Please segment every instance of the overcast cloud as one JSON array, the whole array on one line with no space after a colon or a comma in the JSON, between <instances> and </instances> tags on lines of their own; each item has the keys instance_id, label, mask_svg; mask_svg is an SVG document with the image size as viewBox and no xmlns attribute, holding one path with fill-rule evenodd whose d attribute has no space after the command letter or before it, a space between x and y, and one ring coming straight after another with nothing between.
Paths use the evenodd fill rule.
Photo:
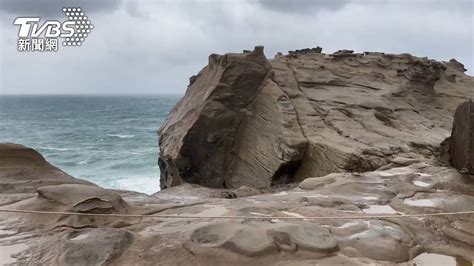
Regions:
<instances>
[{"instance_id":1,"label":"overcast cloud","mask_svg":"<svg viewBox=\"0 0 474 266\"><path fill-rule=\"evenodd\" d=\"M206 63L209 53L239 52L245 49L251 49L256 45L264 45L267 57L271 58L277 53L301 48L321 46L324 52L331 52L341 49L352 49L358 52L377 51L396 53L408 52L412 54L445 61L454 58L464 63L472 76L474 65L473 0L461 0L431 1L331 0L322 1L310 0L233 0L222 1L96 0L0 0L0 47L1 51L0 80L0 94L39 94L43 93L66 94L94 93L103 94L160 93L184 93L190 76L198 72ZM17 16L41 16L43 20L60 18L62 6L78 6L84 9L96 27L81 47L59 47L58 53L22 53L16 51L18 27L12 24Z\"/></svg>"}]
</instances>

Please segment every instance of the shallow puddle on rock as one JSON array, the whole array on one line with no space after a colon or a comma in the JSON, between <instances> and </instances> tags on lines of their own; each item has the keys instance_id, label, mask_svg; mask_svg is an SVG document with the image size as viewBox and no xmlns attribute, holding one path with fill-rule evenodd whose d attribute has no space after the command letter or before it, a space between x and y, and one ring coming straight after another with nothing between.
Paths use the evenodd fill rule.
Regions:
<instances>
[{"instance_id":1,"label":"shallow puddle on rock","mask_svg":"<svg viewBox=\"0 0 474 266\"><path fill-rule=\"evenodd\" d=\"M403 203L410 206L425 207L436 207L435 202L434 202L430 199L414 199L416 200L410 199L407 199L403 200Z\"/></svg>"},{"instance_id":2,"label":"shallow puddle on rock","mask_svg":"<svg viewBox=\"0 0 474 266\"><path fill-rule=\"evenodd\" d=\"M432 175L424 173L416 173L421 177L432 177Z\"/></svg>"},{"instance_id":3,"label":"shallow puddle on rock","mask_svg":"<svg viewBox=\"0 0 474 266\"><path fill-rule=\"evenodd\" d=\"M365 213L372 214L394 214L398 213L398 212L388 205L370 205L369 208L361 210Z\"/></svg>"},{"instance_id":4,"label":"shallow puddle on rock","mask_svg":"<svg viewBox=\"0 0 474 266\"><path fill-rule=\"evenodd\" d=\"M249 212L249 214L256 216L272 216L270 214L266 214L255 212Z\"/></svg>"},{"instance_id":5,"label":"shallow puddle on rock","mask_svg":"<svg viewBox=\"0 0 474 266\"><path fill-rule=\"evenodd\" d=\"M149 237L153 235L166 234L180 232L187 232L192 231L196 228L210 224L207 222L203 222L195 221L189 222L178 220L176 221L170 221L155 225L145 227L142 231L138 232L138 235Z\"/></svg>"},{"instance_id":6,"label":"shallow puddle on rock","mask_svg":"<svg viewBox=\"0 0 474 266\"><path fill-rule=\"evenodd\" d=\"M431 184L421 181L414 181L413 183L415 186L422 187L426 188L431 186Z\"/></svg>"},{"instance_id":7,"label":"shallow puddle on rock","mask_svg":"<svg viewBox=\"0 0 474 266\"><path fill-rule=\"evenodd\" d=\"M469 261L462 258L457 258L455 257L438 254L432 253L422 253L412 260L413 264L414 262L416 266L438 266L436 265L443 266L471 266L474 264L473 263Z\"/></svg>"},{"instance_id":8,"label":"shallow puddle on rock","mask_svg":"<svg viewBox=\"0 0 474 266\"><path fill-rule=\"evenodd\" d=\"M286 215L295 217L300 218L304 218L306 217L297 213L292 212L282 211L282 213L286 214Z\"/></svg>"},{"instance_id":9,"label":"shallow puddle on rock","mask_svg":"<svg viewBox=\"0 0 474 266\"><path fill-rule=\"evenodd\" d=\"M270 195L273 196L281 196L288 195L288 192L285 191L281 191L281 192L274 194Z\"/></svg>"},{"instance_id":10,"label":"shallow puddle on rock","mask_svg":"<svg viewBox=\"0 0 474 266\"><path fill-rule=\"evenodd\" d=\"M376 174L381 177L391 177L395 175L396 175L396 174L388 172L384 172L374 171L374 174Z\"/></svg>"},{"instance_id":11,"label":"shallow puddle on rock","mask_svg":"<svg viewBox=\"0 0 474 266\"><path fill-rule=\"evenodd\" d=\"M330 195L315 194L311 195L305 195L306 198L328 198L329 196Z\"/></svg>"},{"instance_id":12,"label":"shallow puddle on rock","mask_svg":"<svg viewBox=\"0 0 474 266\"><path fill-rule=\"evenodd\" d=\"M89 233L83 233L85 234L80 234L75 237L70 239L71 240L75 241L80 240L86 239L89 235Z\"/></svg>"},{"instance_id":13,"label":"shallow puddle on rock","mask_svg":"<svg viewBox=\"0 0 474 266\"><path fill-rule=\"evenodd\" d=\"M209 208L199 212L193 213L188 212L184 212L176 214L176 215L181 216L185 216L204 217L214 217L221 216L229 210L227 208L223 206L207 205L202 205L205 207L209 207Z\"/></svg>"},{"instance_id":14,"label":"shallow puddle on rock","mask_svg":"<svg viewBox=\"0 0 474 266\"><path fill-rule=\"evenodd\" d=\"M342 225L337 227L338 228L342 229L351 227L352 226L360 224L360 222L348 222L350 223L346 223Z\"/></svg>"},{"instance_id":15,"label":"shallow puddle on rock","mask_svg":"<svg viewBox=\"0 0 474 266\"><path fill-rule=\"evenodd\" d=\"M396 175L400 175L407 174L413 171L412 169L405 167L401 167L399 168L393 168L388 170L382 171L376 171L372 172L375 173L381 177L391 177Z\"/></svg>"},{"instance_id":16,"label":"shallow puddle on rock","mask_svg":"<svg viewBox=\"0 0 474 266\"><path fill-rule=\"evenodd\" d=\"M366 200L377 200L378 198L379 197L371 196L364 196L363 199Z\"/></svg>"},{"instance_id":17,"label":"shallow puddle on rock","mask_svg":"<svg viewBox=\"0 0 474 266\"><path fill-rule=\"evenodd\" d=\"M195 214L191 214L191 215L199 217L214 216L220 216L227 212L228 211L227 208L226 208L222 206L215 206L217 207L210 208Z\"/></svg>"},{"instance_id":18,"label":"shallow puddle on rock","mask_svg":"<svg viewBox=\"0 0 474 266\"><path fill-rule=\"evenodd\" d=\"M5 246L0 246L0 265L11 264L16 262L16 259L11 256L13 255L27 249L28 247L29 246L23 243L19 243L21 244L17 244Z\"/></svg>"},{"instance_id":19,"label":"shallow puddle on rock","mask_svg":"<svg viewBox=\"0 0 474 266\"><path fill-rule=\"evenodd\" d=\"M249 198L244 200L250 202L257 204L261 203L263 202L252 198Z\"/></svg>"}]
</instances>

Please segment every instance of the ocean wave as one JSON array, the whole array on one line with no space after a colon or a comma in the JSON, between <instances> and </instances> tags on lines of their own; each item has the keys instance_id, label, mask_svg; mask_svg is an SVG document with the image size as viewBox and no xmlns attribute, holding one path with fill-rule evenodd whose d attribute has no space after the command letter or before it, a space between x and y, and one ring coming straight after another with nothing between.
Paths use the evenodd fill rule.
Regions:
<instances>
[{"instance_id":1,"label":"ocean wave","mask_svg":"<svg viewBox=\"0 0 474 266\"><path fill-rule=\"evenodd\" d=\"M110 164L106 165L107 170L108 169L119 170L126 169L124 170L133 169L142 169L147 166L147 163L142 161L138 162L132 162L126 161L128 162L117 162Z\"/></svg>"},{"instance_id":2,"label":"ocean wave","mask_svg":"<svg viewBox=\"0 0 474 266\"><path fill-rule=\"evenodd\" d=\"M40 147L37 149L42 150L46 150L61 151L67 151L78 150L78 148L64 148L48 147Z\"/></svg>"},{"instance_id":3,"label":"ocean wave","mask_svg":"<svg viewBox=\"0 0 474 266\"><path fill-rule=\"evenodd\" d=\"M126 138L133 138L136 136L134 135L129 135L113 134L108 134L106 135L111 137Z\"/></svg>"},{"instance_id":4,"label":"ocean wave","mask_svg":"<svg viewBox=\"0 0 474 266\"><path fill-rule=\"evenodd\" d=\"M166 119L170 110L180 97L136 97L132 98L126 97L52 97L48 96L41 100L32 100L28 97L5 99L12 108L5 108L0 111L0 140L23 144L36 149L50 162L73 176L86 179L108 187L133 190L152 193L159 190L159 168L156 162L159 150L156 140L156 130Z\"/></svg>"},{"instance_id":5,"label":"ocean wave","mask_svg":"<svg viewBox=\"0 0 474 266\"><path fill-rule=\"evenodd\" d=\"M154 147L152 148L140 149L132 150L131 149L130 154L135 155L140 155L157 154L158 152L158 148L154 148Z\"/></svg>"},{"instance_id":6,"label":"ocean wave","mask_svg":"<svg viewBox=\"0 0 474 266\"><path fill-rule=\"evenodd\" d=\"M158 171L154 172L150 172L150 174L124 174L115 175L111 173L100 175L91 174L83 173L77 173L76 176L87 180L95 183L102 187L112 189L121 189L141 192L150 195L159 191L160 189L160 185L159 172Z\"/></svg>"},{"instance_id":7,"label":"ocean wave","mask_svg":"<svg viewBox=\"0 0 474 266\"><path fill-rule=\"evenodd\" d=\"M112 183L106 184L119 189L124 189L134 191L139 191L146 194L150 195L159 191L160 187L159 178L157 174L155 175L134 175L120 178L120 177L116 178Z\"/></svg>"}]
</instances>

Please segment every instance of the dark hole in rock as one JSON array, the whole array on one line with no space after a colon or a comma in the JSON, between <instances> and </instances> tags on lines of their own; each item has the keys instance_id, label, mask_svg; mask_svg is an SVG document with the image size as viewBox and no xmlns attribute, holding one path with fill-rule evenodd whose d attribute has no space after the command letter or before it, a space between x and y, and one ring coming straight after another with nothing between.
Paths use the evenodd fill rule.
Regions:
<instances>
[{"instance_id":1,"label":"dark hole in rock","mask_svg":"<svg viewBox=\"0 0 474 266\"><path fill-rule=\"evenodd\" d=\"M275 173L272 178L272 185L282 185L294 182L293 177L296 172L300 166L302 162L302 160L297 160L299 161L293 161L287 162L281 165L280 167Z\"/></svg>"}]
</instances>

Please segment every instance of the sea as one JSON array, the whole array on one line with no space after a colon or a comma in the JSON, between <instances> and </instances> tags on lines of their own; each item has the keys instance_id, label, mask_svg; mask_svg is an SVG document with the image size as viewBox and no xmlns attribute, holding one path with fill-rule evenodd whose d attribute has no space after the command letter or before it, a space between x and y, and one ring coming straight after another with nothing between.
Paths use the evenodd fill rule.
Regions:
<instances>
[{"instance_id":1,"label":"sea","mask_svg":"<svg viewBox=\"0 0 474 266\"><path fill-rule=\"evenodd\" d=\"M166 119L171 109L182 95L101 96L45 96L0 96L0 142L9 142L21 144L36 149L51 163L74 177L91 181L105 188L132 190L149 194L159 191L159 169L157 163L159 152L157 131Z\"/></svg>"}]
</instances>

